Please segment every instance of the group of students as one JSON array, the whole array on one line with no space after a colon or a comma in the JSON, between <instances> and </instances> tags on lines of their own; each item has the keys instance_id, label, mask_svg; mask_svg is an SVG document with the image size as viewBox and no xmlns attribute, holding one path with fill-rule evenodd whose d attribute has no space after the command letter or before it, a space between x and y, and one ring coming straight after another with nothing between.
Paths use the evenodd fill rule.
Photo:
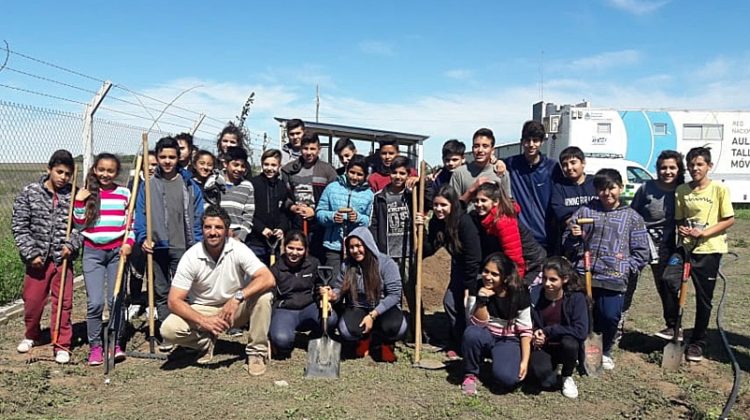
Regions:
<instances>
[{"instance_id":1,"label":"group of students","mask_svg":"<svg viewBox=\"0 0 750 420\"><path fill-rule=\"evenodd\" d=\"M671 340L676 320L679 276L671 275L669 263L676 252L688 248L697 303L696 319L686 358L701 361L717 272L722 254L727 252L726 231L735 222L727 188L707 175L712 166L709 148L694 148L686 156L692 182L684 183L685 161L677 151L663 151L657 160L657 179L643 184L629 205L622 201L623 181L618 171L604 168L592 176L585 173L585 153L575 146L564 149L556 162L540 153L546 135L543 125L532 120L524 124L521 135L522 153L500 161L494 158L495 137L490 129L478 129L472 137L472 162L464 164L465 145L457 140L447 140L442 149L443 168L429 176L424 193L429 214L418 213L412 204L419 177L409 158L400 155L397 139L384 137L376 154L364 158L350 139L341 138L333 148L343 166L338 169L319 159L320 141L316 134L306 133L302 120L287 121L288 143L280 150L265 150L261 158L261 173L251 178L241 130L230 124L217 136L217 155L194 148L189 134L161 138L150 155L152 242L146 241L145 190L138 192L133 233L123 243L130 190L115 183L121 165L115 154L98 154L87 177L87 186L71 198L69 183L74 164L69 152L57 150L50 160L48 174L22 191L14 203L13 234L27 268L24 284L26 334L17 351L26 352L40 339L39 321L50 288L55 308L62 258L75 258L83 248L83 269L88 299L87 318L90 365L102 364L101 323L105 292L110 303L118 259L130 256L137 272L144 252L154 255L154 290L158 320L165 320L169 314L167 302L172 277L184 252L202 239L201 223L204 209L211 205L223 208L230 217L230 236L248 246L275 276L273 310L268 333L275 357L289 356L298 330L321 334L319 300L326 293L335 306L327 330L337 338L352 344L355 355L395 362L394 342L414 339L416 225L427 225L422 252L427 257L444 247L451 256L451 269L443 302L449 321L449 342L441 344L450 360L464 359L463 393L477 393L477 376L485 357L492 358L492 378L501 388L513 388L530 375L545 388L560 389L570 399L579 395L572 373L583 356L583 342L591 324L603 337L603 368L615 369L612 348L642 269L650 263L664 310L665 329L655 335ZM69 361L71 294L67 287L56 358L61 364ZM589 300L582 285L585 252L592 257L593 295ZM75 230L67 241L64 236L67 205L73 198ZM328 285L319 270L322 264L334 269ZM434 343L435 331L423 331L423 341ZM402 312L402 294L409 309L411 321ZM142 285L134 285L130 293L139 294ZM118 345L115 359L126 357ZM589 319L588 306L593 304L593 319ZM578 219L594 220L584 225Z\"/></svg>"}]
</instances>

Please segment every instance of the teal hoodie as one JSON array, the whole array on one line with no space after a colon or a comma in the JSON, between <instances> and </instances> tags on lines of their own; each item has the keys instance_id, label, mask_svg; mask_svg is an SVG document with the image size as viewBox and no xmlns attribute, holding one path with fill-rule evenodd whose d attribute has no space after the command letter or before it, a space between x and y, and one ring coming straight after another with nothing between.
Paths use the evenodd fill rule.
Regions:
<instances>
[{"instance_id":1,"label":"teal hoodie","mask_svg":"<svg viewBox=\"0 0 750 420\"><path fill-rule=\"evenodd\" d=\"M341 175L337 180L326 187L321 196L316 208L316 219L325 229L323 244L326 249L340 252L342 247L342 238L356 228L362 226L367 227L370 222L370 216L372 212L373 194L366 181L354 187L349 184L346 175ZM340 208L352 208L357 214L356 222L335 223L334 216Z\"/></svg>"}]
</instances>

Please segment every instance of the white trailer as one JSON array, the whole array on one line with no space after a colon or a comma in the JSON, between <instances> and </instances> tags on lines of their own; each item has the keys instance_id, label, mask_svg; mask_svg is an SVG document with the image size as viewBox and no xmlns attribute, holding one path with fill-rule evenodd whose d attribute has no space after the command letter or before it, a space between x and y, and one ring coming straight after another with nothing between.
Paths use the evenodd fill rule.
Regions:
<instances>
[{"instance_id":1,"label":"white trailer","mask_svg":"<svg viewBox=\"0 0 750 420\"><path fill-rule=\"evenodd\" d=\"M652 173L656 173L656 159L661 151L671 149L686 154L692 147L711 147L713 163L711 178L726 183L730 190L733 203L750 203L750 111L637 110L619 110L607 108L592 108L589 102L572 105L561 105L539 102L533 106L533 119L543 122L548 131L548 138L542 151L555 159L566 146L578 146L589 156L620 156L627 160L638 163Z\"/></svg>"}]
</instances>

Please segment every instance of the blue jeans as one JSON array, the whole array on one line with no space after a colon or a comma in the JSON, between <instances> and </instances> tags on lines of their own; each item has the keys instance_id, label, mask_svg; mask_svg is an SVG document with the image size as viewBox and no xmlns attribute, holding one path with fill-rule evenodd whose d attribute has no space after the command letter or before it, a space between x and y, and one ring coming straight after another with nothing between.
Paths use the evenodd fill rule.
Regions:
<instances>
[{"instance_id":1,"label":"blue jeans","mask_svg":"<svg viewBox=\"0 0 750 420\"><path fill-rule=\"evenodd\" d=\"M486 328L471 324L464 332L462 348L465 374L479 375L480 366L485 356L490 355L492 362L492 376L495 383L506 389L515 387L520 381L518 377L520 369L521 353L520 340L514 336L506 337L494 336Z\"/></svg>"},{"instance_id":2,"label":"blue jeans","mask_svg":"<svg viewBox=\"0 0 750 420\"><path fill-rule=\"evenodd\" d=\"M107 303L111 310L113 303L113 297L119 258L119 247L112 250L101 250L90 247L84 247L82 262L85 286L87 294L87 332L89 344L93 347L102 345L102 318L105 302L105 286L107 294Z\"/></svg>"},{"instance_id":3,"label":"blue jeans","mask_svg":"<svg viewBox=\"0 0 750 420\"><path fill-rule=\"evenodd\" d=\"M593 311L594 331L602 334L603 348L603 354L609 356L614 343L614 338L616 334L621 316L624 302L624 293L596 287L592 289L594 305Z\"/></svg>"},{"instance_id":4,"label":"blue jeans","mask_svg":"<svg viewBox=\"0 0 750 420\"><path fill-rule=\"evenodd\" d=\"M270 339L276 350L282 354L292 352L294 345L295 335L297 331L311 331L311 337L320 337L322 333L320 310L316 302L314 302L301 309L296 310L273 307L272 316L269 332ZM336 313L332 311L328 318L328 331L332 332L337 322L337 318Z\"/></svg>"},{"instance_id":5,"label":"blue jeans","mask_svg":"<svg viewBox=\"0 0 750 420\"><path fill-rule=\"evenodd\" d=\"M449 319L450 327L450 334L452 342L451 346L456 350L460 350L463 333L466 328L466 310L464 306L464 300L465 288L463 279L457 264L451 264L451 269L449 285L445 293L443 302L445 312Z\"/></svg>"}]
</instances>

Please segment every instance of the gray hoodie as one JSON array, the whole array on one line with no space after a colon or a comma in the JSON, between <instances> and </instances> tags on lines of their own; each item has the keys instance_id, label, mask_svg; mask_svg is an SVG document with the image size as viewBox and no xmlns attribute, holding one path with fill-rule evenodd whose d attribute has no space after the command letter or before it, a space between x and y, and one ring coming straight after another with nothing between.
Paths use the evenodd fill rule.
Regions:
<instances>
[{"instance_id":1,"label":"gray hoodie","mask_svg":"<svg viewBox=\"0 0 750 420\"><path fill-rule=\"evenodd\" d=\"M367 227L362 226L354 229L347 237L357 237L362 241L368 250L377 259L379 267L379 273L382 284L381 297L374 308L380 315L395 306L400 306L402 290L402 285L398 267L391 257L380 252L371 233ZM358 295L355 302L351 302L348 294L343 298L347 299L347 306L351 306L368 310L372 310L373 306L367 299L364 289L363 278L360 269L357 281L357 287ZM337 279L334 280L331 286L336 294L340 296L345 274L351 263L349 258L342 265L341 271Z\"/></svg>"}]
</instances>

